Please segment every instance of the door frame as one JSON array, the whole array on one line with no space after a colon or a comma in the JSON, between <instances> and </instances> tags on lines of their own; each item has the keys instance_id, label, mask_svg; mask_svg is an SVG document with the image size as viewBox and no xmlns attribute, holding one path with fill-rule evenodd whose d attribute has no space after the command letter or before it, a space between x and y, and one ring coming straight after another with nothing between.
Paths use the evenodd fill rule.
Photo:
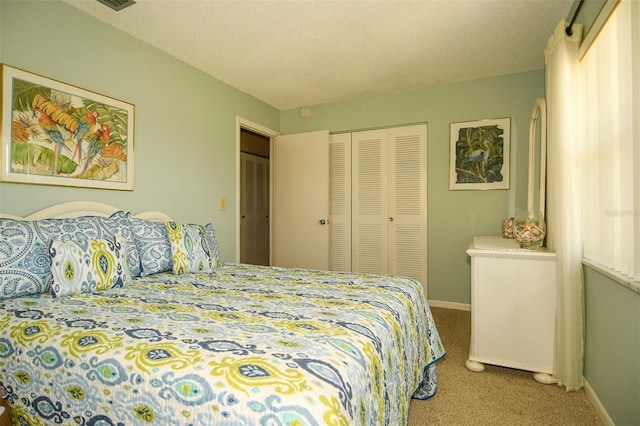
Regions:
<instances>
[{"instance_id":1,"label":"door frame","mask_svg":"<svg viewBox=\"0 0 640 426\"><path fill-rule=\"evenodd\" d=\"M239 116L236 116L236 147L235 151L236 157L236 216L235 220L236 232L236 262L240 262L240 249L241 242L240 227L241 223L240 216L241 188L241 160L240 156L241 148L241 130L245 129L269 138L270 150L270 163L274 161L273 154L273 139L281 134L280 133L261 125ZM269 214L272 217L273 194L272 181L273 183L272 174L273 167L270 166L269 174L270 180L269 187L270 185ZM273 233L272 225L273 221L270 219L269 240L270 257L269 262L271 264Z\"/></svg>"}]
</instances>

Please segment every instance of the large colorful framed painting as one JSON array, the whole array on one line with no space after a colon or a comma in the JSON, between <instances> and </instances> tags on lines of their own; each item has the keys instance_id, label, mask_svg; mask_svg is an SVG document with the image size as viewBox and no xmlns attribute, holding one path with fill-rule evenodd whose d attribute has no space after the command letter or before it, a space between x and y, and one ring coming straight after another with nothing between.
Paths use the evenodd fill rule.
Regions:
<instances>
[{"instance_id":1,"label":"large colorful framed painting","mask_svg":"<svg viewBox=\"0 0 640 426\"><path fill-rule=\"evenodd\" d=\"M134 105L128 103L3 64L2 63L1 144L1 181L9 182L124 190L133 190Z\"/></svg>"},{"instance_id":2,"label":"large colorful framed painting","mask_svg":"<svg viewBox=\"0 0 640 426\"><path fill-rule=\"evenodd\" d=\"M510 127L510 118L501 118L468 122L450 123L450 190L466 190L509 189Z\"/></svg>"}]
</instances>

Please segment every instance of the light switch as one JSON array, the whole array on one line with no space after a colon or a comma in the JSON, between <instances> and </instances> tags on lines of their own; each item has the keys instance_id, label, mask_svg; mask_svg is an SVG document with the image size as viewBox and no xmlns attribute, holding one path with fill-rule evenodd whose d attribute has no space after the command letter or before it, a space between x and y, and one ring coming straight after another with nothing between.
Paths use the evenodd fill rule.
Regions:
<instances>
[{"instance_id":1,"label":"light switch","mask_svg":"<svg viewBox=\"0 0 640 426\"><path fill-rule=\"evenodd\" d=\"M219 210L221 211L225 211L227 208L227 202L226 197L220 197L219 202Z\"/></svg>"}]
</instances>

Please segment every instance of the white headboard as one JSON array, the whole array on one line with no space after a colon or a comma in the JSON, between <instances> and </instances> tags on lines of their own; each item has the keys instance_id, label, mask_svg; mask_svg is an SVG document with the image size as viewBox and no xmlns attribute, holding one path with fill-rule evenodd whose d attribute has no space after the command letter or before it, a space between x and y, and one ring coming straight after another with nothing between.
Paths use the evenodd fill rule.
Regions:
<instances>
[{"instance_id":1,"label":"white headboard","mask_svg":"<svg viewBox=\"0 0 640 426\"><path fill-rule=\"evenodd\" d=\"M90 201L74 201L55 205L38 211L23 218L18 216L4 214L0 213L0 217L17 219L36 220L48 218L68 218L88 215L95 216L108 216L122 209L103 203ZM133 215L133 217L150 220L155 220L165 222L173 219L164 213L157 211L146 211Z\"/></svg>"}]
</instances>

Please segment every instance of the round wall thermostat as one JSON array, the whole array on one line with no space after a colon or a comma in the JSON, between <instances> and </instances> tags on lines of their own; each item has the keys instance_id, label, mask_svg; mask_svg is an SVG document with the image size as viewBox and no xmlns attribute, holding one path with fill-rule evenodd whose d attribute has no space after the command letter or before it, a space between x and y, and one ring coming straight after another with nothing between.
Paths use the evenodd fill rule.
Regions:
<instances>
[{"instance_id":1,"label":"round wall thermostat","mask_svg":"<svg viewBox=\"0 0 640 426\"><path fill-rule=\"evenodd\" d=\"M307 118L311 116L311 111L309 107L302 107L301 109L300 107L299 113L300 117L305 118Z\"/></svg>"}]
</instances>

